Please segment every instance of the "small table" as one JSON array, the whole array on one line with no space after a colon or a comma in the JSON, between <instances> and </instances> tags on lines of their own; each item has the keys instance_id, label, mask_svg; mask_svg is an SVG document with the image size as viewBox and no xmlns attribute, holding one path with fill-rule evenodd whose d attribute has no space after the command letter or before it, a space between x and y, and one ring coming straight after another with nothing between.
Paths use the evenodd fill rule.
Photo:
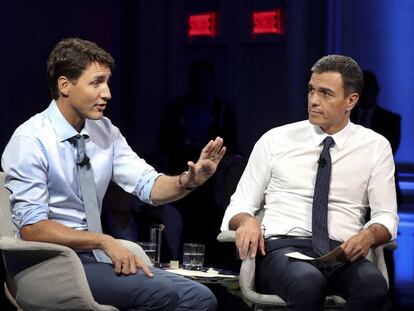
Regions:
<instances>
[{"instance_id":1,"label":"small table","mask_svg":"<svg viewBox=\"0 0 414 311\"><path fill-rule=\"evenodd\" d=\"M239 276L231 271L220 269L216 269L210 268L205 271L198 271L182 269L172 269L164 268L164 270L184 276L207 286L215 295L218 301L218 310L235 311L247 311L251 309L244 301L240 291L239 282L238 284Z\"/></svg>"},{"instance_id":2,"label":"small table","mask_svg":"<svg viewBox=\"0 0 414 311\"><path fill-rule=\"evenodd\" d=\"M175 269L170 269L166 268L164 270L190 278L204 284L215 283L231 283L238 282L238 275L226 270L210 268L205 271L192 270L182 269L183 268Z\"/></svg>"}]
</instances>

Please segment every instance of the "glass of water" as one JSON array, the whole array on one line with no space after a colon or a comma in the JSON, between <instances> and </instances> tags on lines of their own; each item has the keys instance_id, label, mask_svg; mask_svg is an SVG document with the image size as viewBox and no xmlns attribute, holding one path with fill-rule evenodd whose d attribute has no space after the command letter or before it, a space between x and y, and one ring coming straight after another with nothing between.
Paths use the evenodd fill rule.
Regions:
<instances>
[{"instance_id":1,"label":"glass of water","mask_svg":"<svg viewBox=\"0 0 414 311\"><path fill-rule=\"evenodd\" d=\"M155 261L157 248L157 244L152 242L137 242L137 243L143 250L147 255L152 263L156 262Z\"/></svg>"},{"instance_id":2,"label":"glass of water","mask_svg":"<svg viewBox=\"0 0 414 311\"><path fill-rule=\"evenodd\" d=\"M195 270L202 270L203 266L205 250L205 245L193 243L185 243L183 247L183 267L184 269Z\"/></svg>"}]
</instances>

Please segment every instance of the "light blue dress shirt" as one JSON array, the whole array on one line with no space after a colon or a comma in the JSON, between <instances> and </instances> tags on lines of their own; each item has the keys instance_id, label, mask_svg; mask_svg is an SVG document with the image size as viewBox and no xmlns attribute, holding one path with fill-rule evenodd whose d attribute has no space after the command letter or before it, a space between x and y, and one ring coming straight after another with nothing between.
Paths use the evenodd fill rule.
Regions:
<instances>
[{"instance_id":1,"label":"light blue dress shirt","mask_svg":"<svg viewBox=\"0 0 414 311\"><path fill-rule=\"evenodd\" d=\"M87 226L77 170L75 163L76 148L67 140L78 133L66 120L58 109L56 102L52 101L49 107L44 111L34 116L17 128L6 147L2 157L2 167L6 176L5 186L11 193L11 204L12 220L19 229L25 225L35 223L43 220L50 219L77 230L87 230ZM133 152L118 128L114 126L108 118L104 117L99 120L86 120L81 133L90 136L85 141L86 152L90 159L94 174L96 184L98 205L100 209L108 185L111 179L125 190L137 196L144 202L151 203L150 195L152 187L157 177L161 175L151 166Z\"/></svg>"}]
</instances>

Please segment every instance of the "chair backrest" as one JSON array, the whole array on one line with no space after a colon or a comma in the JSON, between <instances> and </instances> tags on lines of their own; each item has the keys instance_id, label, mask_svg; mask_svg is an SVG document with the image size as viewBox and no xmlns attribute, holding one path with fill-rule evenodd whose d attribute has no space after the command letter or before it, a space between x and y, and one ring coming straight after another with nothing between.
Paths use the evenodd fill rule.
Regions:
<instances>
[{"instance_id":1,"label":"chair backrest","mask_svg":"<svg viewBox=\"0 0 414 311\"><path fill-rule=\"evenodd\" d=\"M5 187L5 176L4 172L0 171L0 238L4 236L15 236L16 228L12 222L11 219L10 203L9 199L10 193ZM5 294L9 301L19 310L20 310L15 300L15 286L13 281L7 273L6 280L3 285Z\"/></svg>"},{"instance_id":2,"label":"chair backrest","mask_svg":"<svg viewBox=\"0 0 414 311\"><path fill-rule=\"evenodd\" d=\"M9 199L10 193L4 186L5 182L5 176L4 172L0 172L0 236L15 236L17 229L11 220L10 215L11 215L10 210L10 203Z\"/></svg>"},{"instance_id":3,"label":"chair backrest","mask_svg":"<svg viewBox=\"0 0 414 311\"><path fill-rule=\"evenodd\" d=\"M4 187L5 181L5 174L0 171L0 246L7 273L7 278L4 288L7 297L18 310L44 310L73 310L118 311L114 306L100 305L94 301L80 260L73 250L63 246L49 243L23 241L14 237L17 230L10 217L10 205L9 200L10 192ZM139 247L135 245L125 245L130 248Z\"/></svg>"}]
</instances>

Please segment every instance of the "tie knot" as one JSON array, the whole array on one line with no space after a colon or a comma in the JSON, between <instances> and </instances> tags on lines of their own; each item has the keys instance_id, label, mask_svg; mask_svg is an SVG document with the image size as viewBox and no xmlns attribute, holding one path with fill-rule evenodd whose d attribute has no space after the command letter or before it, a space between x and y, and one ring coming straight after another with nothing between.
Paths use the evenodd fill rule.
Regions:
<instances>
[{"instance_id":1,"label":"tie knot","mask_svg":"<svg viewBox=\"0 0 414 311\"><path fill-rule=\"evenodd\" d=\"M85 134L78 134L74 136L72 136L72 137L68 139L71 143L76 144L76 143L84 141L84 139L88 138L89 136Z\"/></svg>"},{"instance_id":2,"label":"tie knot","mask_svg":"<svg viewBox=\"0 0 414 311\"><path fill-rule=\"evenodd\" d=\"M328 149L334 145L335 143L334 139L330 136L328 136L323 140L324 148L324 149L328 148Z\"/></svg>"}]
</instances>

